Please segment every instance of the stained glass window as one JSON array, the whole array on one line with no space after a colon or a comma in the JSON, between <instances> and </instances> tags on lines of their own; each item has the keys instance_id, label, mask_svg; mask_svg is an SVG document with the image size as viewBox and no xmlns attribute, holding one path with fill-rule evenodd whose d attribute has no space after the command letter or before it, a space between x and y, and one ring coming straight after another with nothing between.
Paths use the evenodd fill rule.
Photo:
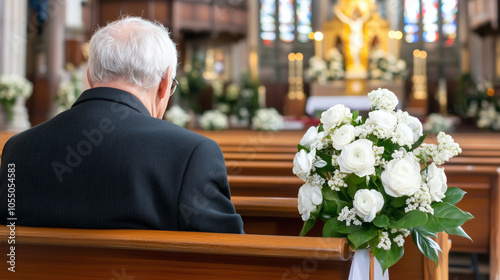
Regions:
<instances>
[{"instance_id":1,"label":"stained glass window","mask_svg":"<svg viewBox=\"0 0 500 280\"><path fill-rule=\"evenodd\" d=\"M435 42L439 39L438 28L438 0L422 0L423 27L423 38L425 42Z\"/></svg>"},{"instance_id":2,"label":"stained glass window","mask_svg":"<svg viewBox=\"0 0 500 280\"><path fill-rule=\"evenodd\" d=\"M294 5L293 0L279 0L279 23L280 21L279 27L280 39L285 42L292 42L295 38L294 29L295 31L294 10Z\"/></svg>"},{"instance_id":3,"label":"stained glass window","mask_svg":"<svg viewBox=\"0 0 500 280\"><path fill-rule=\"evenodd\" d=\"M298 25L297 26L298 40L303 43L309 41L309 35L312 31L311 18L311 0L297 0L297 10L296 12Z\"/></svg>"},{"instance_id":4,"label":"stained glass window","mask_svg":"<svg viewBox=\"0 0 500 280\"><path fill-rule=\"evenodd\" d=\"M269 44L276 39L276 30L275 15L276 9L275 0L261 0L260 18L261 30L261 38L265 44Z\"/></svg>"},{"instance_id":5,"label":"stained glass window","mask_svg":"<svg viewBox=\"0 0 500 280\"><path fill-rule=\"evenodd\" d=\"M442 31L446 46L447 45L453 45L456 39L457 30L456 17L458 9L458 0L441 0L441 4L442 20L443 22L442 27Z\"/></svg>"},{"instance_id":6,"label":"stained glass window","mask_svg":"<svg viewBox=\"0 0 500 280\"><path fill-rule=\"evenodd\" d=\"M406 42L411 43L417 42L419 39L418 30L419 32L419 25L418 25L420 17L420 12L419 1L411 0L405 0L404 5L404 24L405 38Z\"/></svg>"}]
</instances>

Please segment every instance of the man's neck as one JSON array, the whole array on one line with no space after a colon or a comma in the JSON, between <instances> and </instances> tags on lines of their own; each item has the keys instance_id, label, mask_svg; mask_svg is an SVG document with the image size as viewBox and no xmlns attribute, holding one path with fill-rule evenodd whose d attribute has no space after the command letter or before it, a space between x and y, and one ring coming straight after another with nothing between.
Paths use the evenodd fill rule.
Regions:
<instances>
[{"instance_id":1,"label":"man's neck","mask_svg":"<svg viewBox=\"0 0 500 280\"><path fill-rule=\"evenodd\" d=\"M140 100L147 109L150 112L151 116L155 116L156 112L153 100L150 100L155 96L152 90L148 91L128 84L122 81L112 81L114 82L101 83L97 83L93 84L92 88L99 87L107 87L119 89L127 92L133 95Z\"/></svg>"}]
</instances>

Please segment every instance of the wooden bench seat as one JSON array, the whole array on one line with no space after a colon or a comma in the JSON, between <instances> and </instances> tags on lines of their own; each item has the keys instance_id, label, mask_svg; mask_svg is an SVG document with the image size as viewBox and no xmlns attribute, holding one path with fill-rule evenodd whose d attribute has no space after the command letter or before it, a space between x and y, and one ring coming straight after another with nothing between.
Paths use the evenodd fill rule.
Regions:
<instances>
[{"instance_id":1,"label":"wooden bench seat","mask_svg":"<svg viewBox=\"0 0 500 280\"><path fill-rule=\"evenodd\" d=\"M0 273L0 279L107 279L246 279L296 279L300 276L309 279L348 279L350 261L345 261L353 255L345 238L326 238L247 235L189 232L179 232L144 230L100 230L17 227L15 231L16 240L15 251L16 273L8 271L7 255L2 253L0 259L2 266ZM437 242L445 244L439 270L435 270L434 264L424 258L411 242L405 243L405 254L402 260L390 269L391 280L406 279L447 279L447 240L444 234ZM10 233L6 226L0 226L0 247L5 253L9 246L6 241Z\"/></svg>"}]
</instances>

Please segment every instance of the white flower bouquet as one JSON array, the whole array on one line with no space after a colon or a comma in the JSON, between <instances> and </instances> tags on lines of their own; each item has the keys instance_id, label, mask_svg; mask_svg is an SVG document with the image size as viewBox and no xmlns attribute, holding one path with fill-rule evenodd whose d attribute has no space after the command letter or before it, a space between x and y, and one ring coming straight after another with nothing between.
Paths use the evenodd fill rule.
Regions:
<instances>
[{"instance_id":1,"label":"white flower bouquet","mask_svg":"<svg viewBox=\"0 0 500 280\"><path fill-rule=\"evenodd\" d=\"M0 102L4 105L7 112L7 116L10 121L13 116L13 109L15 102L18 97L23 97L26 99L31 96L33 87L32 83L25 78L21 76L15 75L0 75Z\"/></svg>"},{"instance_id":2,"label":"white flower bouquet","mask_svg":"<svg viewBox=\"0 0 500 280\"><path fill-rule=\"evenodd\" d=\"M170 109L166 111L164 118L168 121L174 124L179 126L184 127L188 124L191 119L191 116L179 106L175 105L170 108Z\"/></svg>"},{"instance_id":3,"label":"white flower bouquet","mask_svg":"<svg viewBox=\"0 0 500 280\"><path fill-rule=\"evenodd\" d=\"M392 55L385 52L381 50L376 50L371 53L370 58L369 71L371 79L381 80L390 82L399 77L402 78L406 75L406 63L404 60L398 59Z\"/></svg>"},{"instance_id":4,"label":"white flower bouquet","mask_svg":"<svg viewBox=\"0 0 500 280\"><path fill-rule=\"evenodd\" d=\"M228 117L223 113L217 110L209 110L204 112L200 119L200 126L205 130L223 130L227 129L229 124L228 119Z\"/></svg>"},{"instance_id":5,"label":"white flower bouquet","mask_svg":"<svg viewBox=\"0 0 500 280\"><path fill-rule=\"evenodd\" d=\"M306 69L305 74L307 78L312 80L316 80L321 83L325 83L327 81L343 79L345 75L344 64L344 59L342 54L337 48L333 48L329 50L326 56L326 61L320 57L316 56L311 57L308 62L309 67Z\"/></svg>"},{"instance_id":6,"label":"white flower bouquet","mask_svg":"<svg viewBox=\"0 0 500 280\"><path fill-rule=\"evenodd\" d=\"M73 70L70 70L63 74L63 80L59 85L58 91L57 91L55 99L56 103L61 107L60 111L66 110L71 108L71 107L81 94L83 89L82 78L82 73L78 70L74 70L73 67L68 67Z\"/></svg>"},{"instance_id":7,"label":"white flower bouquet","mask_svg":"<svg viewBox=\"0 0 500 280\"><path fill-rule=\"evenodd\" d=\"M274 108L262 108L257 110L252 120L252 122L254 129L265 131L277 131L283 128L284 121L283 116L279 114L279 112Z\"/></svg>"},{"instance_id":8,"label":"white flower bouquet","mask_svg":"<svg viewBox=\"0 0 500 280\"><path fill-rule=\"evenodd\" d=\"M305 223L300 235L305 235L319 219L324 221L323 233L324 237L346 237L354 250L370 248L384 271L397 262L403 255L405 238L411 234L414 241L423 254L437 263L440 246L431 238L441 231L469 238L461 227L472 215L457 208L455 204L461 200L465 192L456 187L447 187L447 179L443 168L437 167L462 151L450 136L441 132L438 136L438 144L421 144L425 137L422 132L422 126L419 120L400 110L395 111L398 100L393 93L385 89L379 89L368 94L371 108L367 118L363 118L340 103L322 113L319 127L312 127L305 133L298 146L299 151L294 158L293 172L305 182L298 192L298 209Z\"/></svg>"},{"instance_id":9,"label":"white flower bouquet","mask_svg":"<svg viewBox=\"0 0 500 280\"><path fill-rule=\"evenodd\" d=\"M425 132L433 133L446 132L452 132L459 123L461 121L456 117L449 117L441 116L443 115L436 113L434 113L429 115L426 121L423 125L423 128Z\"/></svg>"}]
</instances>

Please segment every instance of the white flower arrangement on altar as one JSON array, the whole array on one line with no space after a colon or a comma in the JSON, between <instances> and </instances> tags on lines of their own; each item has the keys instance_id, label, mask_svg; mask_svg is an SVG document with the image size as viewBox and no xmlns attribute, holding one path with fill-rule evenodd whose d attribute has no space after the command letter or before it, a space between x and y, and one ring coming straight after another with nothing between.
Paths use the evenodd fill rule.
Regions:
<instances>
[{"instance_id":1,"label":"white flower arrangement on altar","mask_svg":"<svg viewBox=\"0 0 500 280\"><path fill-rule=\"evenodd\" d=\"M181 127L185 127L189 122L191 118L190 114L185 111L179 106L175 105L170 108L170 109L166 111L164 118L166 120L172 123Z\"/></svg>"},{"instance_id":2,"label":"white flower arrangement on altar","mask_svg":"<svg viewBox=\"0 0 500 280\"><path fill-rule=\"evenodd\" d=\"M343 56L338 49L332 47L326 56L326 61L320 57L314 56L309 59L309 68L306 69L305 74L307 78L312 80L316 80L321 83L325 83L327 81L343 79L345 75Z\"/></svg>"},{"instance_id":3,"label":"white flower arrangement on altar","mask_svg":"<svg viewBox=\"0 0 500 280\"><path fill-rule=\"evenodd\" d=\"M432 133L447 132L452 132L459 123L460 122L459 118L455 117L449 117L441 116L443 115L436 113L434 113L429 115L426 121L423 125L423 130L426 132Z\"/></svg>"},{"instance_id":4,"label":"white flower arrangement on altar","mask_svg":"<svg viewBox=\"0 0 500 280\"><path fill-rule=\"evenodd\" d=\"M495 131L500 131L500 112L499 110L500 106L500 102L498 102L498 105L493 102L490 102L486 100L481 100L481 106L477 109L477 123L476 123L479 128L492 130Z\"/></svg>"},{"instance_id":5,"label":"white flower arrangement on altar","mask_svg":"<svg viewBox=\"0 0 500 280\"><path fill-rule=\"evenodd\" d=\"M407 66L405 60L398 59L391 54L386 53L382 50L376 50L371 53L370 58L369 71L371 79L387 81L393 81L397 78L403 78L406 76L406 72Z\"/></svg>"},{"instance_id":6,"label":"white flower arrangement on altar","mask_svg":"<svg viewBox=\"0 0 500 280\"><path fill-rule=\"evenodd\" d=\"M280 115L278 111L274 108L262 108L257 110L252 120L252 124L254 129L258 130L269 131L277 131L283 128L284 120L282 115Z\"/></svg>"},{"instance_id":7,"label":"white flower arrangement on altar","mask_svg":"<svg viewBox=\"0 0 500 280\"><path fill-rule=\"evenodd\" d=\"M32 83L25 78L21 76L17 75L0 75L0 101L4 106L7 113L7 118L12 121L13 115L13 110L15 102L18 97L23 97L26 99L30 97L32 93L33 87Z\"/></svg>"},{"instance_id":8,"label":"white flower arrangement on altar","mask_svg":"<svg viewBox=\"0 0 500 280\"><path fill-rule=\"evenodd\" d=\"M300 235L305 235L314 225L317 219L324 220L323 237L346 237L354 250L370 248L384 271L397 262L403 256L405 239L410 233L423 254L438 264L439 245L430 238L441 231L469 238L460 226L473 216L454 205L461 200L465 192L456 187L447 187L447 179L443 168L437 167L462 151L459 146L449 135L442 132L437 136L438 144L421 144L425 139L420 121L402 110L395 111L398 101L394 93L382 88L368 93L371 110L366 118L358 116L358 111L353 112L340 103L322 113L320 126L309 128L301 140L293 162L293 172L305 182L298 192L298 209L305 223Z\"/></svg>"},{"instance_id":9,"label":"white flower arrangement on altar","mask_svg":"<svg viewBox=\"0 0 500 280\"><path fill-rule=\"evenodd\" d=\"M203 113L203 114L200 119L200 126L205 130L223 130L227 129L229 124L228 117L223 113L217 110L208 110Z\"/></svg>"}]
</instances>

